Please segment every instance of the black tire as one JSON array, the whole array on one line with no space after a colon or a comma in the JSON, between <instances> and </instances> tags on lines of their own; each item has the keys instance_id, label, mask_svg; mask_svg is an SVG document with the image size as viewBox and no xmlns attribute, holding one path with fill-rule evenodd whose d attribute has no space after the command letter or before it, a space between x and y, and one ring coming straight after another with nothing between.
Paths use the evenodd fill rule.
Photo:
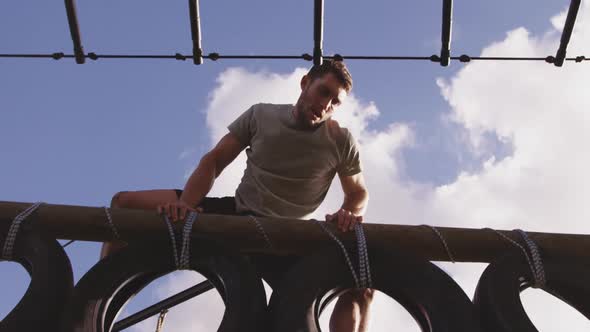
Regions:
<instances>
[{"instance_id":1,"label":"black tire","mask_svg":"<svg viewBox=\"0 0 590 332\"><path fill-rule=\"evenodd\" d=\"M423 331L448 332L474 332L481 331L472 303L468 297L454 280L432 263L422 260L385 252L371 247L369 251L369 259L373 284L373 289L379 290L397 300L414 318ZM304 258L291 269L271 297L269 308L271 331L291 332L296 331L319 331L318 318L326 303L318 304L327 294L332 300L347 289L354 288L354 280L339 248L330 248Z\"/></svg>"},{"instance_id":2,"label":"black tire","mask_svg":"<svg viewBox=\"0 0 590 332\"><path fill-rule=\"evenodd\" d=\"M110 331L114 325L116 317L127 302L138 292L155 279L176 270L169 243L160 242L145 244L133 244L99 262L83 276L76 286L63 318L63 331L102 332ZM225 311L218 331L228 332L239 331L257 331L266 321L266 297L262 282L247 259L231 253L207 241L193 239L191 246L191 268L206 277L218 290L226 306Z\"/></svg>"},{"instance_id":3,"label":"black tire","mask_svg":"<svg viewBox=\"0 0 590 332\"><path fill-rule=\"evenodd\" d=\"M529 266L522 256L507 256L490 264L484 271L478 283L474 297L474 304L486 331L503 332L511 331L526 332L539 332L530 320L523 307L520 298L520 292L529 287L533 279L531 271ZM543 262L546 278L546 286L542 289L572 306L586 317L590 319L590 273L590 267L582 264L569 263L564 261L548 261Z\"/></svg>"},{"instance_id":4,"label":"black tire","mask_svg":"<svg viewBox=\"0 0 590 332\"><path fill-rule=\"evenodd\" d=\"M12 260L21 264L27 271L32 278L25 294L15 307L5 317L0 323L0 332L27 331L59 331L59 320L73 288L73 277L72 268L68 257L57 240L34 233L22 232L17 235ZM0 248L4 247L4 239L0 239Z\"/></svg>"}]
</instances>

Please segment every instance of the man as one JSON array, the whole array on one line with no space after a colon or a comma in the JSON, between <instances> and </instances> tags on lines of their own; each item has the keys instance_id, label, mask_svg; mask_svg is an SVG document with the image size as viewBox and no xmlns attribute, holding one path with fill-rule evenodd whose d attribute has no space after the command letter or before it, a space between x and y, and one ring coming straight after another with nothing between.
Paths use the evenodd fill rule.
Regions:
<instances>
[{"instance_id":1,"label":"man","mask_svg":"<svg viewBox=\"0 0 590 332\"><path fill-rule=\"evenodd\" d=\"M154 190L117 193L113 198L113 207L144 209L157 208L158 213L165 213L174 221L184 218L188 211L222 214L247 214L305 219L321 204L335 175L338 174L345 197L341 208L335 213L326 215L326 221L337 223L341 231L353 230L355 224L362 222L368 199L368 194L363 178L358 150L355 141L348 130L339 126L331 117L343 99L352 88L352 79L345 65L336 61L325 61L322 65L313 67L300 81L301 93L295 105L256 104L228 126L229 131L210 152L204 155L186 184L184 190ZM373 295L373 289L352 290L339 297L330 321L330 331L366 331L368 327L368 311ZM229 164L247 147L247 167L234 197L212 198L206 197L220 173ZM262 276L273 287L294 260L286 257L251 257ZM123 245L115 243L105 243L101 254L102 258Z\"/></svg>"}]
</instances>

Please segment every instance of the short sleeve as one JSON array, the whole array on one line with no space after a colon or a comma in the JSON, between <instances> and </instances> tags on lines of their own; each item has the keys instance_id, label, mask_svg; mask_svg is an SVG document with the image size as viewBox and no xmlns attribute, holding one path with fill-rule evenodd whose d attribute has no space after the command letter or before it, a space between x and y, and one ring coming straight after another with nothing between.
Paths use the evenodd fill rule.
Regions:
<instances>
[{"instance_id":1,"label":"short sleeve","mask_svg":"<svg viewBox=\"0 0 590 332\"><path fill-rule=\"evenodd\" d=\"M256 132L256 123L254 115L254 106L253 106L243 113L227 127L231 133L235 135L241 143L247 146L250 145L252 138Z\"/></svg>"},{"instance_id":2,"label":"short sleeve","mask_svg":"<svg viewBox=\"0 0 590 332\"><path fill-rule=\"evenodd\" d=\"M344 142L342 150L340 163L337 169L338 174L341 176L351 176L360 173L362 170L362 166L360 158L360 153L356 141L347 129L346 132L346 138Z\"/></svg>"}]
</instances>

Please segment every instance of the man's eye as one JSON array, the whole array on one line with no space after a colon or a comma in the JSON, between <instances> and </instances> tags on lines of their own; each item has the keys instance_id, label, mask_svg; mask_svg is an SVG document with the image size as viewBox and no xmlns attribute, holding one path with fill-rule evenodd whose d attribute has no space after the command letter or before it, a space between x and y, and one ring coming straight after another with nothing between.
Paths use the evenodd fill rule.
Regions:
<instances>
[{"instance_id":1,"label":"man's eye","mask_svg":"<svg viewBox=\"0 0 590 332\"><path fill-rule=\"evenodd\" d=\"M323 97L327 97L331 94L330 93L329 89L328 89L324 87L323 86L320 90L320 94L321 93Z\"/></svg>"}]
</instances>

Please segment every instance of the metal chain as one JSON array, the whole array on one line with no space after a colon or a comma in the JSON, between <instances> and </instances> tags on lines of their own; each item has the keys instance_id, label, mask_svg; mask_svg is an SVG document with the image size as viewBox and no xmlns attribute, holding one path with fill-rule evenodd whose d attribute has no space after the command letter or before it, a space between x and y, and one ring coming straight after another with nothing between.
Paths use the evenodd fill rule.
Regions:
<instances>
[{"instance_id":1,"label":"metal chain","mask_svg":"<svg viewBox=\"0 0 590 332\"><path fill-rule=\"evenodd\" d=\"M6 260L12 260L13 256L13 252L14 246L18 232L23 221L39 207L44 202L38 202L33 204L26 209L15 217L9 228L5 241L3 248L2 255L1 259Z\"/></svg>"},{"instance_id":2,"label":"metal chain","mask_svg":"<svg viewBox=\"0 0 590 332\"><path fill-rule=\"evenodd\" d=\"M532 262L525 248L521 245L507 236L496 230L489 228L483 228L486 230L491 230L493 231L509 242L518 247L524 254L526 260L528 264L534 279L534 284L532 285L534 288L538 288L542 287L542 282L537 274L537 271Z\"/></svg>"},{"instance_id":3,"label":"metal chain","mask_svg":"<svg viewBox=\"0 0 590 332\"><path fill-rule=\"evenodd\" d=\"M422 226L427 227L431 229L432 229L442 242L443 245L446 251L448 256L452 263L456 263L456 262L448 245L445 239L442 234L436 227L430 225L429 225L424 224L419 226Z\"/></svg>"},{"instance_id":4,"label":"metal chain","mask_svg":"<svg viewBox=\"0 0 590 332\"><path fill-rule=\"evenodd\" d=\"M360 285L358 277L355 271L347 251L342 243L330 230L325 224L325 223L320 220L312 219L312 221L320 226L324 231L326 233L335 241L337 242L343 253L348 266L351 272L356 288L360 288Z\"/></svg>"},{"instance_id":5,"label":"metal chain","mask_svg":"<svg viewBox=\"0 0 590 332\"><path fill-rule=\"evenodd\" d=\"M255 217L251 215L248 215L249 218L254 221L257 229L259 233L263 236L268 247L268 248L272 249L273 247L271 242L261 223Z\"/></svg>"}]
</instances>

